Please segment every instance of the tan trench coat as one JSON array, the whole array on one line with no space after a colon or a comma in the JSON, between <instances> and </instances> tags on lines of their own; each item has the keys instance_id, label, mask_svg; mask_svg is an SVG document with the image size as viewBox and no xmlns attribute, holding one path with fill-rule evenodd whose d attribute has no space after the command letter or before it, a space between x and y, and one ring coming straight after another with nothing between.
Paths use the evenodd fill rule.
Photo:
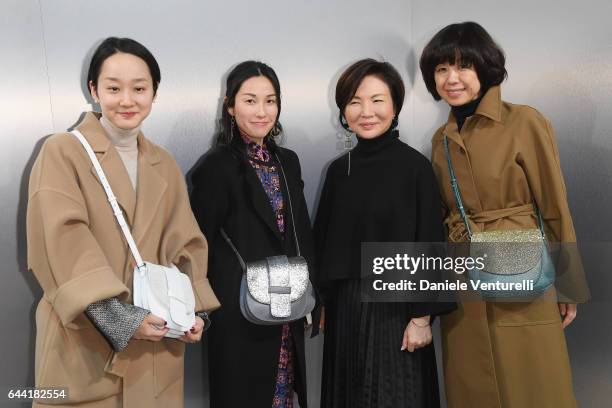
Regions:
<instances>
[{"instance_id":1,"label":"tan trench coat","mask_svg":"<svg viewBox=\"0 0 612 408\"><path fill-rule=\"evenodd\" d=\"M36 347L35 374L37 387L64 387L68 389L69 401L58 401L69 406L98 407L181 407L183 403L183 365L184 343L170 339L154 342L133 339L123 352L114 352L104 338L82 312L90 303L115 296L129 303L134 263L91 162L82 146L72 134L64 133L51 136L45 142L31 172L27 216L28 264L45 293L36 310ZM159 264L174 263L191 278L196 296L196 310L210 310L220 306L206 279L207 244L192 214L183 177L180 170L169 153L149 141L140 133L138 137L138 185L135 193L122 161L93 113L87 113L77 128L83 133L97 155L130 225L137 245L144 259Z\"/></svg>"},{"instance_id":2,"label":"tan trench coat","mask_svg":"<svg viewBox=\"0 0 612 408\"><path fill-rule=\"evenodd\" d=\"M465 229L456 206L444 151L443 136L447 134L453 165L473 231L537 228L536 216L531 205L534 196L544 218L548 240L563 242L575 242L576 238L569 209L554 136L550 123L534 108L502 102L500 87L493 87L486 93L473 116L467 119L460 134L452 112L447 123L436 132L432 140L432 161L447 211L445 221L451 241L466 241ZM576 406L572 385L571 372L565 339L556 300L556 291L552 289L539 299L530 303L494 303L478 301L462 302L457 311L441 318L445 382L449 408L560 408ZM557 278L558 284L574 301L586 301L589 296L578 252L570 249L564 261L568 272Z\"/></svg>"}]
</instances>

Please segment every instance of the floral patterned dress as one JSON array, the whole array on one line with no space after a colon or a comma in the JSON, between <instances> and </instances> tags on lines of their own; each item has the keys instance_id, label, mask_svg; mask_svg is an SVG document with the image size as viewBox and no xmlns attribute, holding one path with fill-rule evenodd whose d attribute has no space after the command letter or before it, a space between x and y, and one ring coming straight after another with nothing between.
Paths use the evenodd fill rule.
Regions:
<instances>
[{"instance_id":1,"label":"floral patterned dress","mask_svg":"<svg viewBox=\"0 0 612 408\"><path fill-rule=\"evenodd\" d=\"M249 162L255 171L269 200L275 215L278 228L282 235L285 229L284 216L284 202L280 185L280 179L277 164L273 161L269 150L263 145L261 146L250 140L246 135L241 135L243 140L247 145L247 154ZM272 404L272 408L293 408L293 384L294 380L293 363L293 343L289 324L284 324L282 329L281 344L279 355L279 361L275 389Z\"/></svg>"}]
</instances>

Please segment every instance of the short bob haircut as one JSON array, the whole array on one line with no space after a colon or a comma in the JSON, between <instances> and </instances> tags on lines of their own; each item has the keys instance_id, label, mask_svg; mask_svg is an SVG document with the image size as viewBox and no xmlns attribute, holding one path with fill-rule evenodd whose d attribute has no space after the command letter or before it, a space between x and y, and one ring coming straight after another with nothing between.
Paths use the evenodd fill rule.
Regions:
<instances>
[{"instance_id":1,"label":"short bob haircut","mask_svg":"<svg viewBox=\"0 0 612 408\"><path fill-rule=\"evenodd\" d=\"M449 25L445 27L436 34L425 47L420 58L420 68L426 87L436 101L442 99L437 91L434 77L436 65L447 63L473 66L476 72L481 85L481 96L491 87L500 84L507 78L507 72L505 68L505 56L503 51L482 26L474 22L464 22Z\"/></svg>"},{"instance_id":2,"label":"short bob haircut","mask_svg":"<svg viewBox=\"0 0 612 408\"><path fill-rule=\"evenodd\" d=\"M278 111L275 123L271 131L264 139L268 146L276 147L276 138L280 137L282 130L282 126L278 120L281 110L281 97L280 84L277 76L274 70L266 64L258 61L249 60L240 63L231 70L226 81L226 90L222 108L221 117L219 121L219 130L214 141L214 145L227 144L233 140L234 136L234 131L232 122L232 118L227 109L235 106L236 97L243 83L247 80L253 77L262 76L268 79L271 83L275 92Z\"/></svg>"},{"instance_id":3,"label":"short bob haircut","mask_svg":"<svg viewBox=\"0 0 612 408\"><path fill-rule=\"evenodd\" d=\"M154 95L156 94L161 78L160 68L156 60L150 51L144 46L135 40L128 38L108 37L98 46L93 55L89 67L87 81L88 87L90 82L97 89L98 78L104 61L111 56L117 53L124 53L133 55L142 59L148 67L152 78Z\"/></svg>"},{"instance_id":4,"label":"short bob haircut","mask_svg":"<svg viewBox=\"0 0 612 408\"><path fill-rule=\"evenodd\" d=\"M336 103L339 109L339 120L341 124L345 129L349 130L344 114L345 108L354 96L363 79L367 76L371 75L375 76L387 84L393 101L395 117L391 127L393 130L397 125L397 118L402 108L405 94L405 87L401 77L397 70L389 62L382 62L370 58L357 61L346 69L342 74L337 82L335 98Z\"/></svg>"}]
</instances>

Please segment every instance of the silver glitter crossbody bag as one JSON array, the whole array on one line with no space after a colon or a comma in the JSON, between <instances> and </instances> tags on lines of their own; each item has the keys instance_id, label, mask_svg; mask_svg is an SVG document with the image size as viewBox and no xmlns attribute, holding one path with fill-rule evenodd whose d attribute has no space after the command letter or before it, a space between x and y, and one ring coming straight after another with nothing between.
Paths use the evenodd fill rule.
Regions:
<instances>
[{"instance_id":1,"label":"silver glitter crossbody bag","mask_svg":"<svg viewBox=\"0 0 612 408\"><path fill-rule=\"evenodd\" d=\"M120 207L101 166L92 148L82 134L77 129L70 132L78 139L85 149L92 163L106 194L116 219L121 229L136 263L133 273L133 301L134 305L147 310L166 321L169 330L165 337L178 338L182 336L195 325L195 298L191 282L188 276L180 271L174 264L165 266L143 261Z\"/></svg>"},{"instance_id":2,"label":"silver glitter crossbody bag","mask_svg":"<svg viewBox=\"0 0 612 408\"><path fill-rule=\"evenodd\" d=\"M282 165L279 158L275 155L281 171L286 189L297 255L289 258L285 255L272 256L265 259L246 263L223 228L219 231L235 254L243 272L240 290L240 309L245 319L252 323L260 325L276 325L294 321L303 318L313 310L315 305L315 292L309 278L308 266L305 258L301 256L294 218L290 192Z\"/></svg>"},{"instance_id":3,"label":"silver glitter crossbody bag","mask_svg":"<svg viewBox=\"0 0 612 408\"><path fill-rule=\"evenodd\" d=\"M483 260L481 268L476 267L467 269L468 276L473 285L477 284L478 291L486 298L531 298L541 294L554 284L555 277L555 268L550 255L544 229L543 220L539 209L534 200L533 204L538 220L539 228L523 230L502 230L478 232L472 232L464 208L458 184L451 161L447 138L444 134L444 141L445 153L453 191L456 203L464 223L470 242L470 258Z\"/></svg>"}]
</instances>

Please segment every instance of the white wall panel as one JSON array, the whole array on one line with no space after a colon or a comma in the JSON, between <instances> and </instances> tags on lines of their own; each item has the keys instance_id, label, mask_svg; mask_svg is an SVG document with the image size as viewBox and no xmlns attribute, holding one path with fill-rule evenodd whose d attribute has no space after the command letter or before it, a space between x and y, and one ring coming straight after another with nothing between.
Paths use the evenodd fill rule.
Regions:
<instances>
[{"instance_id":1,"label":"white wall panel","mask_svg":"<svg viewBox=\"0 0 612 408\"><path fill-rule=\"evenodd\" d=\"M421 50L434 33L448 23L472 20L480 22L506 50L510 78L503 86L504 99L532 105L549 117L557 131L561 159L579 238L595 241L610 240L612 189L610 181L612 144L610 137L612 96L612 29L608 21L612 8L605 0L583 2L527 1L382 0L377 2L358 0L284 0L215 2L205 1L143 1L11 0L0 3L0 109L3 119L0 129L0 185L4 205L0 218L4 280L0 290L3 309L0 322L19 336L2 334L2 348L8 350L0 372L0 386L33 384L33 307L41 293L25 266L25 207L29 169L42 137L73 125L82 111L90 109L91 100L84 84L89 58L98 42L111 35L132 37L146 45L158 59L163 76L155 106L143 129L149 138L169 148L185 172L209 146L219 109L225 75L234 64L250 58L268 62L279 74L283 95L282 121L286 130L286 145L296 151L301 159L308 203L313 211L326 163L340 153L341 136L334 99L335 82L344 68L362 57L384 58L398 69L406 82L407 96L400 120L402 138L429 156L431 134L446 118L449 109L442 103L435 103L425 89L417 66ZM612 378L612 327L598 317L607 295L601 288L612 287L608 270L594 268L589 271L596 302L582 308L575 324L567 330L577 394L583 406L602 406ZM186 405L207 407L201 348L192 346L187 355ZM320 338L308 342L310 403L317 408L323 343ZM608 252L603 244L591 251L600 258Z\"/></svg>"},{"instance_id":2,"label":"white wall panel","mask_svg":"<svg viewBox=\"0 0 612 408\"><path fill-rule=\"evenodd\" d=\"M37 1L4 1L0 6L0 113L2 120L0 127L0 196L3 204L0 213L0 243L2 283L0 287L0 295L2 310L0 314L1 344L3 349L0 373L0 387L3 393L0 397L0 406L4 406L6 389L33 383L34 374L33 367L34 338L33 325L34 309L40 293L34 278L27 270L25 252L25 208L27 197L27 179L35 151L39 148L38 140L50 131L53 125L49 97L40 9Z\"/></svg>"}]
</instances>

